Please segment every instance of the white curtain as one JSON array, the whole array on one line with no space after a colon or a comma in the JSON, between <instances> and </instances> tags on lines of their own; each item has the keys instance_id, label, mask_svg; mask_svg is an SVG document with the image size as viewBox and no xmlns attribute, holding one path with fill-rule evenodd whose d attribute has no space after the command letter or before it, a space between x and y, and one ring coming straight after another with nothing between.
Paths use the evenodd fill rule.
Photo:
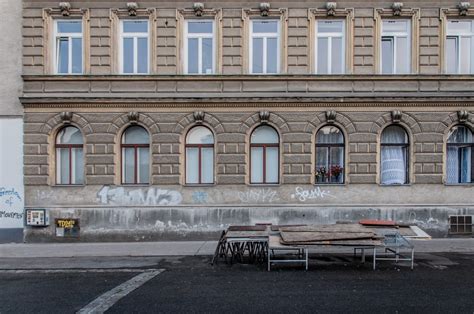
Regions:
<instances>
[{"instance_id":1,"label":"white curtain","mask_svg":"<svg viewBox=\"0 0 474 314\"><path fill-rule=\"evenodd\" d=\"M451 184L455 184L459 182L459 175L458 148L456 147L449 147L448 145L447 154L447 183Z\"/></svg>"},{"instance_id":2,"label":"white curtain","mask_svg":"<svg viewBox=\"0 0 474 314\"><path fill-rule=\"evenodd\" d=\"M382 184L406 184L406 149L402 146L382 146L381 155L381 180ZM406 133L401 127L387 127L382 134L382 143L399 144L406 143Z\"/></svg>"}]
</instances>

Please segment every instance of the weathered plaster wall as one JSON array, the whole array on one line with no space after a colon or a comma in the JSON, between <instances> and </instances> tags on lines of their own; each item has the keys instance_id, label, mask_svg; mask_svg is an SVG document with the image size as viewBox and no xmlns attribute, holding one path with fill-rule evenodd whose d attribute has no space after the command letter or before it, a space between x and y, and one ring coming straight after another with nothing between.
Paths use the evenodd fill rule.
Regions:
<instances>
[{"instance_id":1,"label":"weathered plaster wall","mask_svg":"<svg viewBox=\"0 0 474 314\"><path fill-rule=\"evenodd\" d=\"M446 187L434 185L420 185L401 187L384 187L360 184L348 186L289 185L277 187L250 187L246 186L192 187L162 186L138 187L106 186L68 187L28 187L26 194L28 202L27 207L47 208L50 212L52 222L56 218L80 218L81 229L81 241L163 240L168 239L212 239L229 224L253 224L257 223L294 224L302 223L311 224L334 223L338 221L357 221L364 218L379 219L389 219L407 223L415 223L434 236L447 236L449 215L473 215L472 187ZM52 226L44 229L30 228L26 229L26 241L56 241L65 240L54 236L55 228Z\"/></svg>"}]
</instances>

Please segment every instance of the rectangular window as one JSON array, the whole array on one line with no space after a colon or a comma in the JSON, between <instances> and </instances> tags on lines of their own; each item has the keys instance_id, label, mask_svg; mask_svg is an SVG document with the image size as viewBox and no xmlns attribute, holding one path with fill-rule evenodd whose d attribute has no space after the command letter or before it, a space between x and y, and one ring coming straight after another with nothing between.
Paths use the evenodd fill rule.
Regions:
<instances>
[{"instance_id":1,"label":"rectangular window","mask_svg":"<svg viewBox=\"0 0 474 314\"><path fill-rule=\"evenodd\" d=\"M195 21L191 20L186 22L185 27L185 39L184 50L185 54L184 58L185 62L185 74L215 74L215 50L214 21Z\"/></svg>"},{"instance_id":2,"label":"rectangular window","mask_svg":"<svg viewBox=\"0 0 474 314\"><path fill-rule=\"evenodd\" d=\"M275 74L279 73L280 65L280 52L279 45L280 47L279 30L279 21L273 20L253 20L250 24L250 54L249 52L250 60L250 74Z\"/></svg>"},{"instance_id":3,"label":"rectangular window","mask_svg":"<svg viewBox=\"0 0 474 314\"><path fill-rule=\"evenodd\" d=\"M316 46L315 50L316 56L316 74L343 74L345 71L345 34L344 36L345 23L341 20L323 20L321 21L317 21L316 26Z\"/></svg>"},{"instance_id":4,"label":"rectangular window","mask_svg":"<svg viewBox=\"0 0 474 314\"><path fill-rule=\"evenodd\" d=\"M446 40L445 45L445 59L446 73L451 74L470 74L474 73L474 21L468 20L449 20L447 24Z\"/></svg>"},{"instance_id":5,"label":"rectangular window","mask_svg":"<svg viewBox=\"0 0 474 314\"><path fill-rule=\"evenodd\" d=\"M82 20L56 20L54 24L55 40L55 74L83 74L83 43L82 24Z\"/></svg>"},{"instance_id":6,"label":"rectangular window","mask_svg":"<svg viewBox=\"0 0 474 314\"><path fill-rule=\"evenodd\" d=\"M120 41L120 49L121 71L122 74L145 74L149 73L149 26L147 20L121 20Z\"/></svg>"},{"instance_id":7,"label":"rectangular window","mask_svg":"<svg viewBox=\"0 0 474 314\"><path fill-rule=\"evenodd\" d=\"M381 64L380 68L382 74L409 74L411 71L411 21L407 20L384 20L382 23L381 51L381 55L380 60Z\"/></svg>"}]
</instances>

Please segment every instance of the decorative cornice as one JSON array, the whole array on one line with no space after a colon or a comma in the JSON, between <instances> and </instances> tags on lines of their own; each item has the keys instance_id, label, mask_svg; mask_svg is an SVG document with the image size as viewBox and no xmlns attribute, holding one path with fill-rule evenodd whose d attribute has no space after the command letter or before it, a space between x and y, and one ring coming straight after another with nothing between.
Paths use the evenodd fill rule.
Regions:
<instances>
[{"instance_id":1,"label":"decorative cornice","mask_svg":"<svg viewBox=\"0 0 474 314\"><path fill-rule=\"evenodd\" d=\"M138 123L140 114L137 112L136 111L132 111L127 114L127 117L130 123L134 124Z\"/></svg>"},{"instance_id":2,"label":"decorative cornice","mask_svg":"<svg viewBox=\"0 0 474 314\"><path fill-rule=\"evenodd\" d=\"M270 9L270 3L267 2L263 2L259 4L260 15L263 17L264 17L268 16Z\"/></svg>"},{"instance_id":3,"label":"decorative cornice","mask_svg":"<svg viewBox=\"0 0 474 314\"><path fill-rule=\"evenodd\" d=\"M60 118L63 123L70 123L72 121L73 113L71 112L61 112L60 114Z\"/></svg>"},{"instance_id":4,"label":"decorative cornice","mask_svg":"<svg viewBox=\"0 0 474 314\"><path fill-rule=\"evenodd\" d=\"M376 109L390 107L397 107L402 108L411 107L426 108L426 107L437 108L468 107L470 103L474 108L474 100L467 102L415 102L411 101L407 102L390 102L381 100L372 102L297 102L263 102L259 103L243 102L227 102L225 101L212 103L212 102L201 103L187 102L148 102L139 100L135 102L128 101L124 102L94 100L96 101L88 103L83 101L54 103L37 101L28 103L22 103L25 109L47 108L56 109L70 108L77 109L119 109L128 110L131 108L179 108L183 109L196 108L247 108L251 111L252 109L264 107L269 108L324 108L353 108L358 110L358 108L372 108Z\"/></svg>"},{"instance_id":5,"label":"decorative cornice","mask_svg":"<svg viewBox=\"0 0 474 314\"><path fill-rule=\"evenodd\" d=\"M401 111L397 110L393 110L391 113L391 118L393 123L399 123L401 121L402 115Z\"/></svg>"},{"instance_id":6,"label":"decorative cornice","mask_svg":"<svg viewBox=\"0 0 474 314\"><path fill-rule=\"evenodd\" d=\"M59 4L59 8L62 15L64 16L68 16L70 15L71 5L69 2L60 2Z\"/></svg>"},{"instance_id":7,"label":"decorative cornice","mask_svg":"<svg viewBox=\"0 0 474 314\"><path fill-rule=\"evenodd\" d=\"M470 2L461 2L458 4L459 14L461 16L466 16L471 5Z\"/></svg>"},{"instance_id":8,"label":"decorative cornice","mask_svg":"<svg viewBox=\"0 0 474 314\"><path fill-rule=\"evenodd\" d=\"M403 8L403 2L394 2L392 5L393 15L396 16L400 16Z\"/></svg>"},{"instance_id":9,"label":"decorative cornice","mask_svg":"<svg viewBox=\"0 0 474 314\"><path fill-rule=\"evenodd\" d=\"M270 116L270 112L268 111L260 111L259 114L259 118L261 123L263 124L268 123Z\"/></svg>"},{"instance_id":10,"label":"decorative cornice","mask_svg":"<svg viewBox=\"0 0 474 314\"><path fill-rule=\"evenodd\" d=\"M335 16L337 7L337 3L335 2L327 2L326 5L327 15L330 16Z\"/></svg>"},{"instance_id":11,"label":"decorative cornice","mask_svg":"<svg viewBox=\"0 0 474 314\"><path fill-rule=\"evenodd\" d=\"M336 117L336 111L332 110L328 110L330 111L326 111L325 115L327 123L328 122L329 123L333 123L335 121Z\"/></svg>"},{"instance_id":12,"label":"decorative cornice","mask_svg":"<svg viewBox=\"0 0 474 314\"><path fill-rule=\"evenodd\" d=\"M195 15L199 17L202 16L204 9L204 4L199 2L197 2L193 4L193 8Z\"/></svg>"},{"instance_id":13,"label":"decorative cornice","mask_svg":"<svg viewBox=\"0 0 474 314\"><path fill-rule=\"evenodd\" d=\"M459 122L465 123L464 122L468 121L469 117L469 112L465 110L461 110L457 112L457 115Z\"/></svg>"},{"instance_id":14,"label":"decorative cornice","mask_svg":"<svg viewBox=\"0 0 474 314\"><path fill-rule=\"evenodd\" d=\"M205 112L201 111L195 111L193 114L194 121L199 124L204 122Z\"/></svg>"},{"instance_id":15,"label":"decorative cornice","mask_svg":"<svg viewBox=\"0 0 474 314\"><path fill-rule=\"evenodd\" d=\"M137 15L138 5L136 2L129 2L126 4L129 16L135 16Z\"/></svg>"}]
</instances>

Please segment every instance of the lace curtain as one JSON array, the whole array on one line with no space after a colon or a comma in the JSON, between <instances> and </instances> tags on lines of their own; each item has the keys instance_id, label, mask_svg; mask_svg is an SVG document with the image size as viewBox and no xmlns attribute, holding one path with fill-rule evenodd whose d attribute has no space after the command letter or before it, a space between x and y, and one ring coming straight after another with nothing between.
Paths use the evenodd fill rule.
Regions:
<instances>
[{"instance_id":1,"label":"lace curtain","mask_svg":"<svg viewBox=\"0 0 474 314\"><path fill-rule=\"evenodd\" d=\"M407 159L406 148L404 144L408 143L406 132L401 128L396 126L392 126L385 129L382 134L381 163L381 180L382 184L404 184L407 182L406 177L406 172ZM383 144L402 144L399 146L383 146Z\"/></svg>"}]
</instances>

